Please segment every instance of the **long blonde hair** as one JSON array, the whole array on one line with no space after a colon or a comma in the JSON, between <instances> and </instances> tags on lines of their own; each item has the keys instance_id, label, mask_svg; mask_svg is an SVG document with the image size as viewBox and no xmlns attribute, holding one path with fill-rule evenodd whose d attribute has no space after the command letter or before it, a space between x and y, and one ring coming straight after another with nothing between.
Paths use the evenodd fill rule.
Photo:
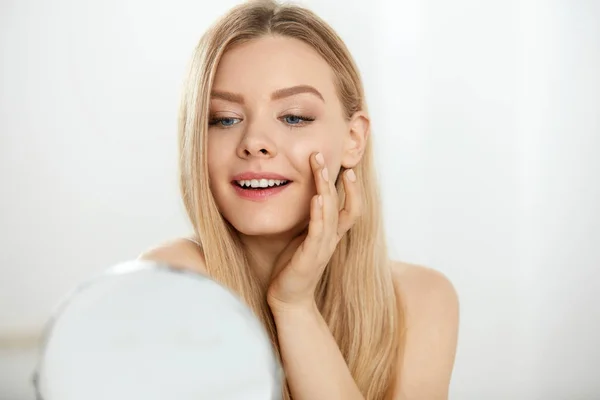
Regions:
<instances>
[{"instance_id":1,"label":"long blonde hair","mask_svg":"<svg viewBox=\"0 0 600 400\"><path fill-rule=\"evenodd\" d=\"M312 46L328 63L334 72L339 99L348 118L357 111L366 109L364 91L358 70L346 46L330 26L309 10L295 5L281 5L271 0L249 1L232 9L212 26L200 40L191 63L184 88L179 120L180 186L185 207L203 249L207 271L212 277L237 293L253 310L265 325L278 355L279 349L275 324L266 301L264 289L250 269L248 260L235 230L220 214L209 186L206 149L209 105L211 89L220 58L232 46L271 34L299 39ZM360 390L368 400L386 399L392 392L399 350L401 321L389 263L380 208L380 202L373 159L371 140L368 140L363 158L354 170L365 199L362 216L340 242L329 263L316 291L316 302L336 341ZM284 398L291 398L288 387L284 384ZM343 186L337 182L338 192L343 199Z\"/></svg>"}]
</instances>

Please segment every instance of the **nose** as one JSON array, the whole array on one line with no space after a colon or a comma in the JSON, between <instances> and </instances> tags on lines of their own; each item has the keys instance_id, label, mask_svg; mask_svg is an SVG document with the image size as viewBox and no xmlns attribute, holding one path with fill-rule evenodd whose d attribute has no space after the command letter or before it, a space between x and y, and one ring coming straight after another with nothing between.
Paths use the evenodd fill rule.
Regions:
<instances>
[{"instance_id":1,"label":"nose","mask_svg":"<svg viewBox=\"0 0 600 400\"><path fill-rule=\"evenodd\" d=\"M276 146L272 139L265 132L265 131L257 127L249 126L241 140L238 147L237 152L238 157L245 159L254 157L265 158L271 158L277 155L277 151Z\"/></svg>"}]
</instances>

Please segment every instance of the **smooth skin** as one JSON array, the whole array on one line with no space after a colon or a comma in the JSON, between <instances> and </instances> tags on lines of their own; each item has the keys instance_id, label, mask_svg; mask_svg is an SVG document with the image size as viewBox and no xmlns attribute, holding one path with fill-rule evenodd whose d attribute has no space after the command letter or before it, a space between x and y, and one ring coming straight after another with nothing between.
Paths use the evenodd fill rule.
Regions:
<instances>
[{"instance_id":1,"label":"smooth skin","mask_svg":"<svg viewBox=\"0 0 600 400\"><path fill-rule=\"evenodd\" d=\"M314 301L315 288L336 246L360 215L364 199L357 187L352 169L360 161L369 130L368 116L359 112L348 121L343 116L329 67L311 47L294 39L275 37L265 37L231 50L221 60L214 85L217 93L235 93L237 96L217 96L211 104L214 122L209 130L208 148L211 189L224 216L238 231L251 256L251 265L268 288L267 298L275 319L287 381L295 400L339 399L343 400L364 399L353 379L338 347ZM405 334L403 350L398 357L399 369L394 400L447 400L457 344L459 311L457 295L451 283L441 274L425 267L390 261L399 302L404 311ZM249 169L280 173L294 181L284 191L265 202L254 202L238 197L231 185L231 176ZM183 237L143 253L140 257L206 273L205 262L200 247ZM274 99L278 89L307 85L317 89L318 95L304 92ZM334 183L344 168L342 179L346 193L345 208L340 211ZM306 120L297 116L312 116Z\"/></svg>"}]
</instances>

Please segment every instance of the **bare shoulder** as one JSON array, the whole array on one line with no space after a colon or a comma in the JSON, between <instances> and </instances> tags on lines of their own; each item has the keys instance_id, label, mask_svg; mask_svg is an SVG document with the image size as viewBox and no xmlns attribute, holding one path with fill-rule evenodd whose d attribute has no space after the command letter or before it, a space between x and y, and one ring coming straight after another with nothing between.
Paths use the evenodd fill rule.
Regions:
<instances>
[{"instance_id":1,"label":"bare shoulder","mask_svg":"<svg viewBox=\"0 0 600 400\"><path fill-rule=\"evenodd\" d=\"M402 306L404 326L403 346L399 361L400 366L396 385L398 389L394 396L394 400L430 399L435 400L447 399L457 346L459 318L459 305L457 292L448 278L436 270L422 266L397 261L392 263L392 267L396 291Z\"/></svg>"},{"instance_id":2,"label":"bare shoulder","mask_svg":"<svg viewBox=\"0 0 600 400\"><path fill-rule=\"evenodd\" d=\"M458 304L458 295L451 281L442 273L433 269L423 266L397 261L392 261L392 269L396 290L400 295L402 299L411 309L406 311L416 311L415 307L419 308L427 304L430 306L450 306Z\"/></svg>"},{"instance_id":3,"label":"bare shoulder","mask_svg":"<svg viewBox=\"0 0 600 400\"><path fill-rule=\"evenodd\" d=\"M139 260L145 260L163 263L175 268L187 269L201 273L206 273L205 261L203 253L199 245L193 241L187 238L176 238L143 251L138 257Z\"/></svg>"}]
</instances>

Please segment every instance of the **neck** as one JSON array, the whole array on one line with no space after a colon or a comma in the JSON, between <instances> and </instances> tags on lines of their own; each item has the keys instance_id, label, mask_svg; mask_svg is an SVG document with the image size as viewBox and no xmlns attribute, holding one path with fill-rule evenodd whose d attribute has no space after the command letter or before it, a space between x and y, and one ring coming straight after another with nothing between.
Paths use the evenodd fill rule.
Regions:
<instances>
[{"instance_id":1,"label":"neck","mask_svg":"<svg viewBox=\"0 0 600 400\"><path fill-rule=\"evenodd\" d=\"M275 235L248 236L241 234L239 236L247 253L250 266L258 278L265 289L269 286L271 275L280 255L292 241L295 238L302 233L305 229L295 229L295 230Z\"/></svg>"}]
</instances>

